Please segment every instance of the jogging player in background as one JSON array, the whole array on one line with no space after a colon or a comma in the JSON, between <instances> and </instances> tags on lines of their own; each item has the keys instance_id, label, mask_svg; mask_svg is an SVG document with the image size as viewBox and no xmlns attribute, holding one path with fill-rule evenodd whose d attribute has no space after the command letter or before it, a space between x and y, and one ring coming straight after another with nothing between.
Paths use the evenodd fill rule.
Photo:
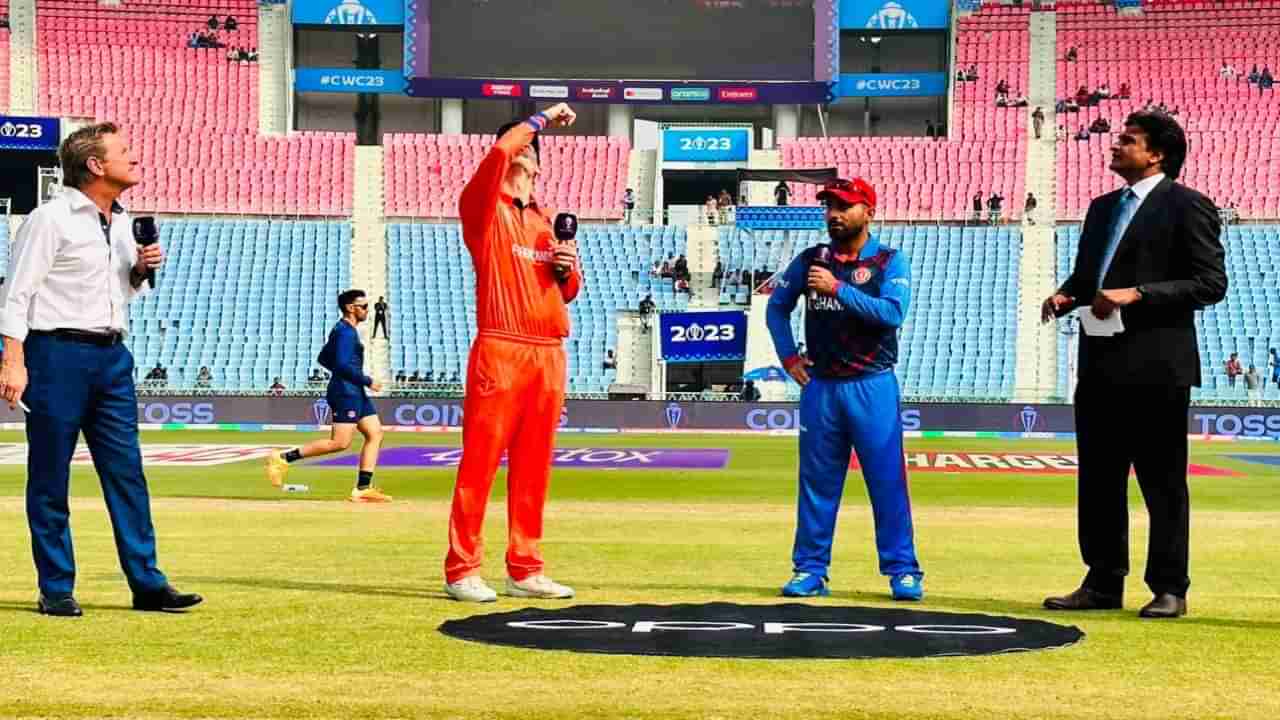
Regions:
<instances>
[{"instance_id":1,"label":"jogging player in background","mask_svg":"<svg viewBox=\"0 0 1280 720\"><path fill-rule=\"evenodd\" d=\"M326 394L331 413L331 437L326 440L317 440L284 453L272 453L266 459L266 473L273 486L281 487L289 469L289 464L305 458L317 457L345 451L351 446L354 434L357 430L366 438L360 456L357 483L347 500L358 503L385 503L393 499L372 484L384 432L375 408L365 390L381 391L381 385L363 372L364 348L357 329L369 316L369 301L363 290L348 290L338 295L338 305L343 317L334 327L318 357L318 364L331 372Z\"/></svg>"},{"instance_id":2,"label":"jogging player in background","mask_svg":"<svg viewBox=\"0 0 1280 720\"><path fill-rule=\"evenodd\" d=\"M923 575L916 557L903 447L899 386L893 370L898 354L898 332L907 313L910 297L909 261L898 251L881 245L869 230L876 208L876 193L866 181L855 179L830 181L816 197L824 202L831 245L829 262L820 254L827 246L805 249L778 278L767 308L767 324L779 357L790 375L801 385L797 530L793 550L793 577L781 590L785 597L827 596L834 529L853 449L857 453L872 504L880 572L889 577L894 600L920 600L923 596ZM805 340L809 355L798 354L788 318L801 297L806 297Z\"/></svg>"},{"instance_id":3,"label":"jogging player in background","mask_svg":"<svg viewBox=\"0 0 1280 720\"><path fill-rule=\"evenodd\" d=\"M549 217L533 198L533 185L540 172L538 132L547 127L570 127L577 115L564 103L499 129L496 142L462 192L460 206L464 239L476 272L476 317L478 334L469 354L464 405L463 450L454 490L449 529L449 550L445 561L446 593L458 601L493 602L497 595L479 575L483 556L482 527L492 484L504 453L508 455L508 530L506 594L526 598L569 598L575 591L544 576L540 546L554 440L563 407L566 381L566 358L563 341L570 331L567 304L576 297L582 284L575 244L556 242Z\"/></svg>"}]
</instances>

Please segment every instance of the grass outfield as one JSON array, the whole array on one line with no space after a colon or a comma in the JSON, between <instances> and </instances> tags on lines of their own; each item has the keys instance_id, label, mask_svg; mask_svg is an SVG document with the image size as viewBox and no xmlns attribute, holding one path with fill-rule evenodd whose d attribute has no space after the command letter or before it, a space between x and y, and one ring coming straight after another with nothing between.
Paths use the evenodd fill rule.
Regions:
<instances>
[{"instance_id":1,"label":"grass outfield","mask_svg":"<svg viewBox=\"0 0 1280 720\"><path fill-rule=\"evenodd\" d=\"M912 473L918 548L927 576L925 609L1006 614L1077 624L1089 635L1081 644L1061 650L987 657L919 660L784 661L634 657L541 652L465 643L436 632L443 620L525 607L530 602L505 599L483 608L446 601L440 588L452 470L383 469L377 481L399 501L385 508L336 502L349 490L354 470L296 466L289 481L310 484L308 495L280 495L264 483L259 462L200 468L155 467L149 470L163 567L178 588L204 593L207 604L184 616L134 613L115 558L110 529L91 468L75 468L73 522L80 575L76 590L87 616L73 622L34 614L35 581L22 502L23 467L0 467L0 717L552 717L1273 718L1280 712L1280 468L1226 458L1226 454L1280 454L1280 444L1195 445L1192 462L1241 471L1242 477L1193 477L1191 615L1175 622L1139 621L1135 610L1149 598L1141 581L1147 526L1136 484L1132 487L1134 568L1124 611L1065 616L1041 610L1042 597L1074 589L1082 574L1075 542L1073 475ZM794 437L566 435L561 446L730 447L731 463L725 471L556 471L544 545L552 576L578 588L578 603L772 602L788 574L794 507ZM855 474L847 491L834 557L832 604L888 605L885 580L877 575L865 492ZM914 440L908 451L1074 453L1071 444L1048 441ZM147 433L147 443L294 444L305 436L275 433ZM490 510L485 576L495 585L501 582L505 512L499 504ZM457 435L389 434L388 444L457 445ZM20 442L20 435L0 432L0 442Z\"/></svg>"}]
</instances>

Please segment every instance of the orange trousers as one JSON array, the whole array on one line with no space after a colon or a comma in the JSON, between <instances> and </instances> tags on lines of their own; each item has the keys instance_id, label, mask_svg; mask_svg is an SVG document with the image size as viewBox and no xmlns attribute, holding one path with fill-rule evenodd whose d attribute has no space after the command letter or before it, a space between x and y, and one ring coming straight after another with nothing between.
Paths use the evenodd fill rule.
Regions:
<instances>
[{"instance_id":1,"label":"orange trousers","mask_svg":"<svg viewBox=\"0 0 1280 720\"><path fill-rule=\"evenodd\" d=\"M543 515L548 488L555 437L564 403L566 379L566 355L561 343L482 331L471 349L468 366L463 425L463 452L455 483L449 529L449 550L445 563L445 579L451 584L478 572L483 560L483 524L492 484L505 452L508 456L508 545L506 563L509 576L518 581L542 572L543 561L539 545L543 531Z\"/></svg>"}]
</instances>

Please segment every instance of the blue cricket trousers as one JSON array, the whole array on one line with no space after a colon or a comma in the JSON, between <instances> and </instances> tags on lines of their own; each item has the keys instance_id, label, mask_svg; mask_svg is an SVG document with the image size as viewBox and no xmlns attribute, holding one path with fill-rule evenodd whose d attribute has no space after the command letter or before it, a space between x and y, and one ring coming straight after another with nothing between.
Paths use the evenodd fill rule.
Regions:
<instances>
[{"instance_id":1,"label":"blue cricket trousers","mask_svg":"<svg viewBox=\"0 0 1280 720\"><path fill-rule=\"evenodd\" d=\"M132 356L124 344L99 346L32 332L24 344L29 383L23 398L30 410L25 424L29 448L26 500L33 553L41 592L52 599L73 593L75 566L68 507L70 464L81 431L85 436L103 491L122 568L133 592L158 591L168 582L158 568L148 489L141 462Z\"/></svg>"},{"instance_id":2,"label":"blue cricket trousers","mask_svg":"<svg viewBox=\"0 0 1280 720\"><path fill-rule=\"evenodd\" d=\"M880 572L885 575L920 572L914 545L912 520L904 457L898 381L892 371L848 379L812 378L802 391L800 414L800 455L797 527L793 551L793 571L826 576L830 565L834 531L852 451L856 451L866 483L873 511Z\"/></svg>"}]
</instances>

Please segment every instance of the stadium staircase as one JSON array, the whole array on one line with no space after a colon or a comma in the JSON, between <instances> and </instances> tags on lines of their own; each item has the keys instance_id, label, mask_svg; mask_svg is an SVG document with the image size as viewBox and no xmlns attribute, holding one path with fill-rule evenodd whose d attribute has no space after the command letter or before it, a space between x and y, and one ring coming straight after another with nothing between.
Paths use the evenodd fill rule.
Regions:
<instances>
[{"instance_id":1,"label":"stadium staircase","mask_svg":"<svg viewBox=\"0 0 1280 720\"><path fill-rule=\"evenodd\" d=\"M777 150L751 150L749 157L749 168L754 170L759 169L767 170L783 168L781 152ZM754 206L773 205L776 201L772 192L777 183L757 182L748 182L748 204ZM801 200L793 197L792 204L809 204L810 200Z\"/></svg>"},{"instance_id":2,"label":"stadium staircase","mask_svg":"<svg viewBox=\"0 0 1280 720\"><path fill-rule=\"evenodd\" d=\"M358 146L355 150L355 188L351 266L354 286L366 291L371 306L381 296L388 296L387 248L384 212L384 185L383 152L381 146ZM361 330L366 349L365 361L370 376L383 384L391 380L390 343L386 337L371 338L374 325L370 321ZM389 326L396 321L396 307L392 305Z\"/></svg>"},{"instance_id":3,"label":"stadium staircase","mask_svg":"<svg viewBox=\"0 0 1280 720\"><path fill-rule=\"evenodd\" d=\"M259 89L259 131L264 134L286 134L290 125L289 113L290 75L290 44L291 29L287 4L263 4L258 7Z\"/></svg>"},{"instance_id":4,"label":"stadium staircase","mask_svg":"<svg viewBox=\"0 0 1280 720\"><path fill-rule=\"evenodd\" d=\"M654 192L657 167L657 150L643 150L631 149L629 156L629 168L625 185L634 191L635 205L631 220L631 225L662 224L654 219Z\"/></svg>"},{"instance_id":5,"label":"stadium staircase","mask_svg":"<svg viewBox=\"0 0 1280 720\"><path fill-rule=\"evenodd\" d=\"M36 115L37 59L35 34L36 26L35 0L9 0L10 25L9 36L9 91L8 106L11 113L22 115Z\"/></svg>"},{"instance_id":6,"label":"stadium staircase","mask_svg":"<svg viewBox=\"0 0 1280 720\"><path fill-rule=\"evenodd\" d=\"M655 386L653 355L653 341L657 336L655 328L645 332L643 323L636 312L620 312L617 317L617 346L615 350L615 357L617 361L617 373L614 385L650 392Z\"/></svg>"},{"instance_id":7,"label":"stadium staircase","mask_svg":"<svg viewBox=\"0 0 1280 720\"><path fill-rule=\"evenodd\" d=\"M711 226L689 227L687 257L691 277L690 284L690 309L716 309L719 305L719 289L713 286L713 274L716 263L719 258L719 230Z\"/></svg>"},{"instance_id":8,"label":"stadium staircase","mask_svg":"<svg viewBox=\"0 0 1280 720\"><path fill-rule=\"evenodd\" d=\"M1054 111L1056 92L1056 18L1053 12L1033 12L1030 19L1030 48L1029 99L1031 108L1042 107L1046 118L1041 138L1036 141L1031 124L1024 129L1027 134L1026 181L1027 191L1037 196L1038 206L1033 215L1039 224L1032 225L1024 220L1020 269L1015 398L1021 401L1041 401L1054 394L1057 383L1057 340L1054 326L1040 324L1039 303L1055 289L1055 238L1053 229L1056 204L1056 121ZM1014 198L1012 202L1023 202L1025 198Z\"/></svg>"}]
</instances>

